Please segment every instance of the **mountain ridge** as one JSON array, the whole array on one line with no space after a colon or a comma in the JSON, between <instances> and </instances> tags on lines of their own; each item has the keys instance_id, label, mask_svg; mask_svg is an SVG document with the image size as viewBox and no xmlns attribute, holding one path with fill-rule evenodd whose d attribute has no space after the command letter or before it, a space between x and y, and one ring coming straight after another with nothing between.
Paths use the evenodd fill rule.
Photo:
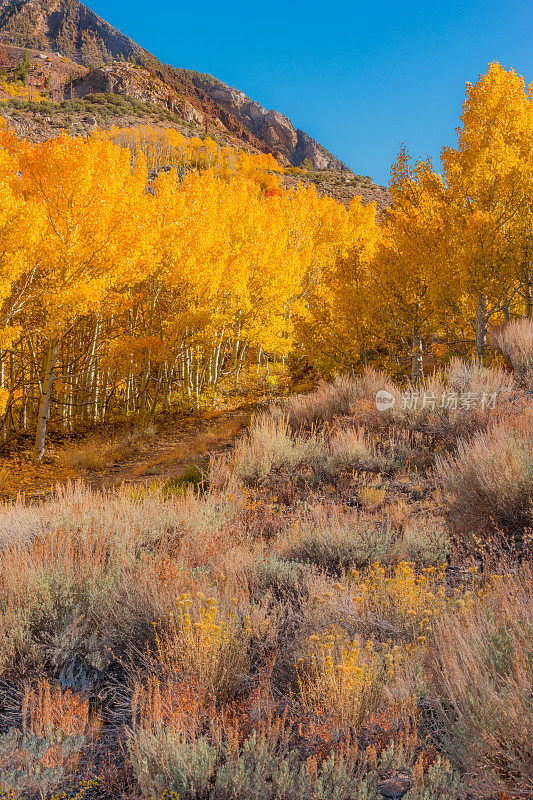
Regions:
<instances>
[{"instance_id":1,"label":"mountain ridge","mask_svg":"<svg viewBox=\"0 0 533 800\"><path fill-rule=\"evenodd\" d=\"M77 0L0 0L0 102L0 113L19 136L35 141L53 137L62 128L72 135L86 135L95 127L151 125L175 128L186 136L209 136L219 143L254 152L270 153L289 171L284 180L289 186L301 182L315 185L319 196L328 195L347 205L356 194L366 202L375 202L379 212L391 201L385 187L375 185L369 176L356 175L307 133L295 127L288 117L275 110L268 110L242 92L207 74L162 63L154 55L108 23ZM289 173L299 167L297 176Z\"/></svg>"},{"instance_id":2,"label":"mountain ridge","mask_svg":"<svg viewBox=\"0 0 533 800\"><path fill-rule=\"evenodd\" d=\"M265 152L270 152L284 165L298 166L307 159L315 168L350 173L343 163L330 154L322 145L306 133L295 127L289 118L272 109L268 110L241 92L208 75L163 64L155 56L109 24L78 0L0 0L0 43L30 48L39 51L51 50L60 53L74 62L89 67L101 69L119 60L136 62L165 83L182 99L186 99L201 114L211 115L229 130Z\"/></svg>"}]
</instances>

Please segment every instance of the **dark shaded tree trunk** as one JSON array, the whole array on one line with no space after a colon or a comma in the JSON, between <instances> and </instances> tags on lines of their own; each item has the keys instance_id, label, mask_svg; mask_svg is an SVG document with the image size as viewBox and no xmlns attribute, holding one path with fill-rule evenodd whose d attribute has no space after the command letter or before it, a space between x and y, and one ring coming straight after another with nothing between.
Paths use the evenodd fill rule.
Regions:
<instances>
[{"instance_id":1,"label":"dark shaded tree trunk","mask_svg":"<svg viewBox=\"0 0 533 800\"><path fill-rule=\"evenodd\" d=\"M36 462L41 462L45 451L45 447L47 423L50 415L51 394L53 385L55 364L57 359L58 349L58 343L55 341L50 343L47 358L40 402L37 422L36 433L33 457Z\"/></svg>"}]
</instances>

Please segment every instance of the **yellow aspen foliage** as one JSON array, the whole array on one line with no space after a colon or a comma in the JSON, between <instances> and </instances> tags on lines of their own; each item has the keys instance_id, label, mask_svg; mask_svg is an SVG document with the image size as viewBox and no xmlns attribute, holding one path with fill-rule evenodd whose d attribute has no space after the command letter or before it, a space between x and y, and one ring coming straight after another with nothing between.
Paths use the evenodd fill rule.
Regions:
<instances>
[{"instance_id":1,"label":"yellow aspen foliage","mask_svg":"<svg viewBox=\"0 0 533 800\"><path fill-rule=\"evenodd\" d=\"M27 303L29 290L27 275L31 284L31 273L34 269L34 253L43 220L41 209L31 199L24 196L21 187L18 143L4 128L0 128L0 305L2 311L0 318L0 349L8 349L10 345L22 332L22 327L12 324L18 313Z\"/></svg>"},{"instance_id":2,"label":"yellow aspen foliage","mask_svg":"<svg viewBox=\"0 0 533 800\"><path fill-rule=\"evenodd\" d=\"M442 180L433 170L428 160L420 160L413 165L403 147L392 169L390 187L393 202L386 211L381 228L380 245L373 269L374 285L378 303L382 334L389 343L389 347L399 355L411 360L411 378L415 384L421 377L424 342L428 334L438 331L442 318L441 307L438 301L441 286L449 286L446 270L446 260L443 256L443 219L442 215L444 187Z\"/></svg>"},{"instance_id":3,"label":"yellow aspen foliage","mask_svg":"<svg viewBox=\"0 0 533 800\"><path fill-rule=\"evenodd\" d=\"M329 252L326 244L328 239L323 240L325 252L319 257L319 247L315 248L314 269L309 271L305 303L301 309L297 324L297 339L304 357L326 376L339 371L353 371L363 364L373 347L377 324L374 301L375 293L372 280L371 265L375 255L379 232L374 204L363 205L358 197L352 201L348 213L337 206L330 207L329 224L337 230L338 242L331 236ZM325 233L321 225L321 237Z\"/></svg>"},{"instance_id":4,"label":"yellow aspen foliage","mask_svg":"<svg viewBox=\"0 0 533 800\"><path fill-rule=\"evenodd\" d=\"M524 313L533 319L533 131L532 92L515 72L494 64L467 90L456 146L443 150L440 173L426 158L413 163L403 148L391 170L389 207L380 212L356 198L348 208L329 197L319 197L313 184L286 188L284 170L270 155L244 153L206 137L187 138L174 129L116 128L84 138L60 137L34 145L0 129L0 438L34 432L36 461L43 457L47 424L62 432L132 414L151 417L185 401L197 406L241 391L265 391L293 365L304 365L316 377L359 371L369 364L388 368L416 383L423 376L425 355L437 351L441 357L484 355L489 325Z\"/></svg>"},{"instance_id":5,"label":"yellow aspen foliage","mask_svg":"<svg viewBox=\"0 0 533 800\"><path fill-rule=\"evenodd\" d=\"M103 303L114 289L142 271L140 256L143 242L139 232L140 212L143 206L146 169L140 162L132 172L128 153L95 135L87 140L62 136L38 145L21 144L19 157L22 191L39 209L44 218L43 229L36 248L36 267L31 276L33 291L33 320L46 344L47 357L44 363L41 397L36 429L35 460L42 458L55 369L59 347L66 332L82 317L100 312Z\"/></svg>"},{"instance_id":6,"label":"yellow aspen foliage","mask_svg":"<svg viewBox=\"0 0 533 800\"><path fill-rule=\"evenodd\" d=\"M469 317L476 331L476 350L479 357L483 357L486 343L488 322L495 316L506 311L517 289L525 302L528 315L533 315L531 211L533 196L533 110L530 93L526 92L523 79L513 70L506 70L497 63L491 63L486 74L473 85L467 87L456 148L444 148L442 155L443 170L448 189L448 207L452 213L455 247L456 274L464 297L465 314Z\"/></svg>"}]
</instances>

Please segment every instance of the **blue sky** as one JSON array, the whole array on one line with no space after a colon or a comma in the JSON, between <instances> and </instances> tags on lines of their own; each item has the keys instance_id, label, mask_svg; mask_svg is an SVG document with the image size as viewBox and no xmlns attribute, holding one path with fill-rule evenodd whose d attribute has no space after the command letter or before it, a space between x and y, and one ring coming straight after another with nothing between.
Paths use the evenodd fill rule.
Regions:
<instances>
[{"instance_id":1,"label":"blue sky","mask_svg":"<svg viewBox=\"0 0 533 800\"><path fill-rule=\"evenodd\" d=\"M209 0L194 3L136 0L85 0L94 11L167 63L209 73L239 89L268 108L273 108L290 117L295 126L308 132L359 174L370 175L379 183L386 183L401 140L415 157L429 154L438 160L441 147L454 142L466 81L474 82L493 59L521 73L529 84L533 79L533 0L404 0L400 3L383 0L378 4L334 0L255 3L236 0L231 3Z\"/></svg>"}]
</instances>

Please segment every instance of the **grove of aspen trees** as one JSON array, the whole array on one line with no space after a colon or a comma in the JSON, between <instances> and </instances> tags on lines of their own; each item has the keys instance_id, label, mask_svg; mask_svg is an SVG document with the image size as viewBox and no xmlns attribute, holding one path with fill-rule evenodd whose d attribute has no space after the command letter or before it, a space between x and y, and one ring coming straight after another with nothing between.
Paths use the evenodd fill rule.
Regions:
<instances>
[{"instance_id":1,"label":"grove of aspen trees","mask_svg":"<svg viewBox=\"0 0 533 800\"><path fill-rule=\"evenodd\" d=\"M196 403L237 387L244 376L304 362L324 377L377 365L419 380L425 356L485 357L491 328L518 314L533 317L533 102L522 78L495 63L466 93L456 147L444 148L438 170L425 158L413 163L403 147L391 172L391 204L382 215L356 198L348 209L330 197L319 198L313 186L285 187L282 170L271 156L246 154L205 139L188 140L173 130L117 129L74 139L65 134L40 144L21 141L4 127L0 136L0 432L4 440L27 431L34 436L36 461L44 455L47 425L66 432L128 414L154 415L181 401Z\"/></svg>"}]
</instances>

